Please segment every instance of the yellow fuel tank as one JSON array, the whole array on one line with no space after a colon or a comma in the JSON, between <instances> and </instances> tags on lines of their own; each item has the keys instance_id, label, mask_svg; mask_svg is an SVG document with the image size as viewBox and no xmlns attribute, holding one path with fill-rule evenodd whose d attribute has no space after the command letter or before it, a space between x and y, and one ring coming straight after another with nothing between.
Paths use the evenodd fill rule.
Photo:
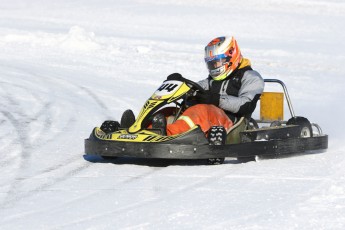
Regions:
<instances>
[{"instance_id":1,"label":"yellow fuel tank","mask_svg":"<svg viewBox=\"0 0 345 230\"><path fill-rule=\"evenodd\" d=\"M283 121L284 119L284 94L279 92L265 92L261 95L260 102L260 119L264 121L276 121L278 120Z\"/></svg>"}]
</instances>

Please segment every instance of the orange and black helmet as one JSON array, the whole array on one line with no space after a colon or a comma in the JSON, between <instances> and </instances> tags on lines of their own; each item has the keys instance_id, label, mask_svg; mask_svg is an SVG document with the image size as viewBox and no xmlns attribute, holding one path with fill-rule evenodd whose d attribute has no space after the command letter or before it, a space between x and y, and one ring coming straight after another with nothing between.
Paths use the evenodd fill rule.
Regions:
<instances>
[{"instance_id":1,"label":"orange and black helmet","mask_svg":"<svg viewBox=\"0 0 345 230\"><path fill-rule=\"evenodd\" d=\"M205 61L211 77L215 80L223 80L233 72L239 65L242 59L241 51L238 46L237 42L234 37L219 37L214 39L210 42L208 44L205 48Z\"/></svg>"}]
</instances>

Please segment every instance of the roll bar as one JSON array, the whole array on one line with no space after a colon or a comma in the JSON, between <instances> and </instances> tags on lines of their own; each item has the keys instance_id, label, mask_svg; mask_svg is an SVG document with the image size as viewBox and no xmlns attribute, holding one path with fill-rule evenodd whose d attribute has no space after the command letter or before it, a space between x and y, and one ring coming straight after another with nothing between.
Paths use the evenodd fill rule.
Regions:
<instances>
[{"instance_id":1,"label":"roll bar","mask_svg":"<svg viewBox=\"0 0 345 230\"><path fill-rule=\"evenodd\" d=\"M295 117L295 114L293 108L288 92L287 88L284 83L280 80L276 79L264 79L264 82L267 83L277 83L281 85L283 89L285 97L287 101L288 106L290 111L291 117Z\"/></svg>"}]
</instances>

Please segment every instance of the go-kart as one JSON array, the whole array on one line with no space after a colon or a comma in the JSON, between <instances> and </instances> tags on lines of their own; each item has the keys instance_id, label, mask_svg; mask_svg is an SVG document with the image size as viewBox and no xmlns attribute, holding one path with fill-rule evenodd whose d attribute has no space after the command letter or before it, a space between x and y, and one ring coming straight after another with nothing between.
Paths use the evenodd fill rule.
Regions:
<instances>
[{"instance_id":1,"label":"go-kart","mask_svg":"<svg viewBox=\"0 0 345 230\"><path fill-rule=\"evenodd\" d=\"M129 157L144 158L185 159L206 159L208 164L221 164L228 157L236 158L241 161L255 160L256 157L267 156L277 156L298 153L313 150L328 149L328 136L323 134L319 125L310 122L307 118L295 116L286 87L282 81L273 79L265 79L265 83L278 83L282 85L285 97L291 113L291 118L285 122L280 115L269 113L276 110L276 104L266 106L269 116L264 115L257 119L241 117L227 133L222 126L215 126L210 129L206 136L197 125L186 132L177 135L167 136L162 134L162 130L152 128L152 119L154 115L168 108L171 114L171 122L175 121L191 103L196 91L205 90L196 83L177 74L171 74L145 103L135 120L134 116L128 127L114 126L114 122L105 121L101 127L94 128L89 138L85 140L85 155L98 155L104 158ZM103 128L109 123L114 129ZM278 101L267 96L268 101Z\"/></svg>"}]
</instances>

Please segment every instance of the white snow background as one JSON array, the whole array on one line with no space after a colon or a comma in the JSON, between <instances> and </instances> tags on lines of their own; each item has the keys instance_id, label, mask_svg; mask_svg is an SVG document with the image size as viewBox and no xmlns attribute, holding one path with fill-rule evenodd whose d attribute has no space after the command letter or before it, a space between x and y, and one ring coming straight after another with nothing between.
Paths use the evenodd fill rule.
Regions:
<instances>
[{"instance_id":1,"label":"white snow background","mask_svg":"<svg viewBox=\"0 0 345 230\"><path fill-rule=\"evenodd\" d=\"M146 0L0 0L0 229L345 229L345 154L344 142L345 32L345 2L341 0L250 0L244 1L222 0L168 0L164 1ZM264 78L278 78L287 84L296 114L318 123L329 136L329 149L325 152L274 159L267 159L241 164L228 158L222 166L207 166L198 161L171 161L124 159L110 161L84 156L84 138L88 137L93 127L98 126L106 119L119 119L123 111L130 108L137 114L145 101L171 72L179 72L185 77L196 81L206 77L207 73L203 58L203 48L213 38L222 35L235 35L244 55L251 60L253 68L259 71Z\"/></svg>"}]
</instances>

